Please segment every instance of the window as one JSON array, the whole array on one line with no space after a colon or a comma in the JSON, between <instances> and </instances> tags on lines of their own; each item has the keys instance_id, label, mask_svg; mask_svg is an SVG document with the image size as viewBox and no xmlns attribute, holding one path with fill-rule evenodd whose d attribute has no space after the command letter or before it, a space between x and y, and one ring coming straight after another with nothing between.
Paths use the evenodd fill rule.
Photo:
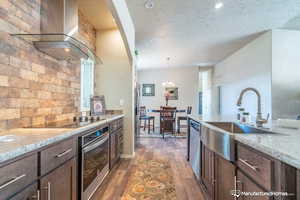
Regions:
<instances>
[{"instance_id":1,"label":"window","mask_svg":"<svg viewBox=\"0 0 300 200\"><path fill-rule=\"evenodd\" d=\"M81 98L80 102L81 106L81 111L89 111L90 109L90 99L94 94L94 63L92 60L88 59L89 60L82 59L81 62Z\"/></svg>"}]
</instances>

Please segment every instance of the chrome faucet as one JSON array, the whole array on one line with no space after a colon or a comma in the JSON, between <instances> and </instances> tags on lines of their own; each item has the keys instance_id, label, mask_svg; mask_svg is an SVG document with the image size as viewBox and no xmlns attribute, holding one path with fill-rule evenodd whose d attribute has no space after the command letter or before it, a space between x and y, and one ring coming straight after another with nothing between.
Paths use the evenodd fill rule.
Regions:
<instances>
[{"instance_id":1,"label":"chrome faucet","mask_svg":"<svg viewBox=\"0 0 300 200\"><path fill-rule=\"evenodd\" d=\"M263 127L263 124L267 123L269 118L269 114L268 113L267 119L262 118L261 107L261 96L258 90L254 88L245 88L245 89L241 91L240 95L237 102L237 106L241 106L242 102L243 95L248 91L253 91L257 96L257 100L258 100L257 104L258 108L257 108L256 125L258 127Z\"/></svg>"}]
</instances>

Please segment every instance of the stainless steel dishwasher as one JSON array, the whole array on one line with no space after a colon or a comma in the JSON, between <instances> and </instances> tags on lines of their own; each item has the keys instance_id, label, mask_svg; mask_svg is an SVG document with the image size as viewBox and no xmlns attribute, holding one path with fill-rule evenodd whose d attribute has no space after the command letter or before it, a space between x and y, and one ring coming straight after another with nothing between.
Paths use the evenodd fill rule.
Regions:
<instances>
[{"instance_id":1,"label":"stainless steel dishwasher","mask_svg":"<svg viewBox=\"0 0 300 200\"><path fill-rule=\"evenodd\" d=\"M200 179L201 173L201 146L200 133L201 135L200 123L191 119L189 121L190 132L189 135L189 157L189 161L194 172L197 178Z\"/></svg>"}]
</instances>

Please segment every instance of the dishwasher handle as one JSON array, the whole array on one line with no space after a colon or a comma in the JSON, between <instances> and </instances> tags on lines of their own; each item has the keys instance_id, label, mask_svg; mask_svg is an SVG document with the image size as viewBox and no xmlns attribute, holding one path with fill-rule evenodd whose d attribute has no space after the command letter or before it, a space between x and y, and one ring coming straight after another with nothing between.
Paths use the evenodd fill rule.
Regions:
<instances>
[{"instance_id":1,"label":"dishwasher handle","mask_svg":"<svg viewBox=\"0 0 300 200\"><path fill-rule=\"evenodd\" d=\"M200 131L200 124L199 123L194 121L190 121L191 128L195 129L196 131Z\"/></svg>"}]
</instances>

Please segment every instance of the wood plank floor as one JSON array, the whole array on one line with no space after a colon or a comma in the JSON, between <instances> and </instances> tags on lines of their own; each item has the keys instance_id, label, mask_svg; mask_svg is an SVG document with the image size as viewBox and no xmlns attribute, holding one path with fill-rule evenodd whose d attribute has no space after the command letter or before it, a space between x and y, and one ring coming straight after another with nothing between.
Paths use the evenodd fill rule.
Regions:
<instances>
[{"instance_id":1,"label":"wood plank floor","mask_svg":"<svg viewBox=\"0 0 300 200\"><path fill-rule=\"evenodd\" d=\"M173 171L174 181L176 189L177 200L204 200L200 187L197 183L190 166L187 162L185 157L186 153L186 139L182 139L168 138L167 140L163 140L160 138L140 138L138 147L136 151L136 155L134 159L122 159L117 167L116 166L103 183L101 187L96 192L92 200L119 200L121 197L126 187L130 175L134 169L134 165L133 164L135 159L142 157L149 159L154 158L161 158L168 159L171 165Z\"/></svg>"}]
</instances>

